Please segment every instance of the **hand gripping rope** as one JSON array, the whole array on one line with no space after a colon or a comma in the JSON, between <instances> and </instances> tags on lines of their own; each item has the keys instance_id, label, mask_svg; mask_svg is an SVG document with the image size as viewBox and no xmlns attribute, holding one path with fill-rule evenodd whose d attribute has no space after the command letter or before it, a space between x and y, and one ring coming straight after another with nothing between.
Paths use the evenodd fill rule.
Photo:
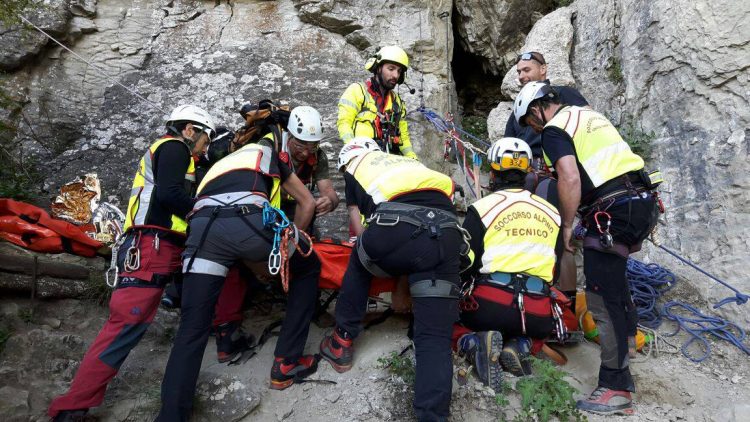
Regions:
<instances>
[{"instance_id":1,"label":"hand gripping rope","mask_svg":"<svg viewBox=\"0 0 750 422\"><path fill-rule=\"evenodd\" d=\"M304 257L308 257L313 251L313 244L309 235L303 231L298 230L282 210L273 207L269 204L265 203L263 209L262 217L264 226L271 229L274 233L272 247L268 261L268 267L270 274L275 275L280 273L283 289L285 293L289 291L289 246L291 242L297 251ZM306 254L299 246L299 236L300 232L307 241L309 248Z\"/></svg>"}]
</instances>

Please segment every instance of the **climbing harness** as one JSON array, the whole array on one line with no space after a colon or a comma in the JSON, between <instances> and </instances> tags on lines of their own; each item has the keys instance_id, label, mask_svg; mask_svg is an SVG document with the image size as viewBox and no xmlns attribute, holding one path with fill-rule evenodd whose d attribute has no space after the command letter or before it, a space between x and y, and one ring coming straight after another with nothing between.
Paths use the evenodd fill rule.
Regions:
<instances>
[{"instance_id":1,"label":"climbing harness","mask_svg":"<svg viewBox=\"0 0 750 422\"><path fill-rule=\"evenodd\" d=\"M271 275L281 274L281 279L284 292L287 293L289 288L289 252L290 243L294 244L294 248L304 257L308 257L313 251L313 245L312 240L306 232L298 230L283 211L270 205L269 203L265 203L262 210L263 225L274 232L271 251L268 260L268 269ZM309 247L306 253L299 247L299 238L300 234L306 239Z\"/></svg>"}]
</instances>

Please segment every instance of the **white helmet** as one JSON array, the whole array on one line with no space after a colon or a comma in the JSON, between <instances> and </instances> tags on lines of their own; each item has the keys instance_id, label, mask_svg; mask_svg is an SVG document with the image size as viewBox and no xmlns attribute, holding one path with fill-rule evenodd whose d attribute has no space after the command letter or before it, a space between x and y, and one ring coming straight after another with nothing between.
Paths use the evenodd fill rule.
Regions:
<instances>
[{"instance_id":1,"label":"white helmet","mask_svg":"<svg viewBox=\"0 0 750 422\"><path fill-rule=\"evenodd\" d=\"M212 139L216 132L216 128L211 117L208 112L201 108L193 105L183 105L175 108L171 113L166 123L168 127L176 122L185 121L191 122L207 133L210 139Z\"/></svg>"},{"instance_id":2,"label":"white helmet","mask_svg":"<svg viewBox=\"0 0 750 422\"><path fill-rule=\"evenodd\" d=\"M291 112L288 121L287 129L293 137L301 141L308 142L319 142L323 137L323 131L320 114L315 108L308 106L297 106Z\"/></svg>"},{"instance_id":3,"label":"white helmet","mask_svg":"<svg viewBox=\"0 0 750 422\"><path fill-rule=\"evenodd\" d=\"M516 120L520 125L525 126L523 119L527 113L529 105L535 100L546 97L550 99L557 98L557 95L550 85L543 82L535 81L527 83L521 90L514 101L513 112Z\"/></svg>"},{"instance_id":4,"label":"white helmet","mask_svg":"<svg viewBox=\"0 0 750 422\"><path fill-rule=\"evenodd\" d=\"M530 147L526 142L518 138L506 137L493 142L487 153L491 168L497 171L519 170L527 172L531 166L532 154Z\"/></svg>"},{"instance_id":5,"label":"white helmet","mask_svg":"<svg viewBox=\"0 0 750 422\"><path fill-rule=\"evenodd\" d=\"M355 137L343 146L339 154L337 167L340 172L344 166L345 166L354 158L371 151L381 151L379 147L375 141L366 137Z\"/></svg>"}]
</instances>

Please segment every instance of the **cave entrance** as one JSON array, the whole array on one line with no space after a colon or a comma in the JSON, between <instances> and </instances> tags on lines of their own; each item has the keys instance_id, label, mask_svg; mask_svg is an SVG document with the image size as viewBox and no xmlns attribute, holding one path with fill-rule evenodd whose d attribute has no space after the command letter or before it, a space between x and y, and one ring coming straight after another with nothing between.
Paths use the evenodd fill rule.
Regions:
<instances>
[{"instance_id":1,"label":"cave entrance","mask_svg":"<svg viewBox=\"0 0 750 422\"><path fill-rule=\"evenodd\" d=\"M455 19L457 13L454 9L453 18L454 47L451 65L457 96L457 114L464 128L473 134L483 139L487 139L487 129L486 120L491 110L495 108L500 101L506 100L501 92L502 80L505 73L504 71L497 75L485 70L481 58L465 49L460 38Z\"/></svg>"}]
</instances>

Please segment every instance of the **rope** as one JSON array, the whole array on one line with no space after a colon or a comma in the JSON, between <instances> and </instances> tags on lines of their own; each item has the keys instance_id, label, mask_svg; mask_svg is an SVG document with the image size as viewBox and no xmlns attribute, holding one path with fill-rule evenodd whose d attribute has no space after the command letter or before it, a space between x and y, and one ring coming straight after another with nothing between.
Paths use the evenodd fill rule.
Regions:
<instances>
[{"instance_id":1,"label":"rope","mask_svg":"<svg viewBox=\"0 0 750 422\"><path fill-rule=\"evenodd\" d=\"M676 301L669 301L663 307L664 317L677 323L677 329L673 332L664 336L673 336L683 329L690 337L682 346L680 350L685 357L696 363L700 363L710 356L712 349L708 340L709 335L728 342L750 356L750 347L744 343L746 336L745 332L735 324L719 317L705 315L691 305ZM689 350L691 345L697 342L703 353L696 357L691 354Z\"/></svg>"},{"instance_id":2,"label":"rope","mask_svg":"<svg viewBox=\"0 0 750 422\"><path fill-rule=\"evenodd\" d=\"M56 39L21 15L18 15L20 19L35 29L78 59L85 63L92 68L97 71L110 81L121 87L134 96L159 111L166 113L159 105L149 100L113 78L100 68L73 51Z\"/></svg>"},{"instance_id":3,"label":"rope","mask_svg":"<svg viewBox=\"0 0 750 422\"><path fill-rule=\"evenodd\" d=\"M676 282L676 278L674 274L668 270L656 264L647 264L631 258L627 262L627 271L626 273L629 284L631 295L638 311L639 323L649 328L656 329L661 325L662 320L660 312L655 302L660 299L662 295L673 287Z\"/></svg>"},{"instance_id":4,"label":"rope","mask_svg":"<svg viewBox=\"0 0 750 422\"><path fill-rule=\"evenodd\" d=\"M723 285L734 292L735 296L725 298L714 305L713 308L716 309L728 303L734 302L738 305L747 303L750 298L750 296L742 293L734 287L724 281L702 269L696 264L682 257L675 252L662 245L656 243L652 240L653 244L679 260L683 263L693 268L713 280Z\"/></svg>"},{"instance_id":5,"label":"rope","mask_svg":"<svg viewBox=\"0 0 750 422\"><path fill-rule=\"evenodd\" d=\"M313 243L311 238L306 232L298 230L292 225L284 229L280 248L281 260L281 267L280 269L282 285L284 292L288 294L289 286L289 244L293 243L295 249L304 257L309 257L313 251ZM295 237L295 232L299 233L307 240L309 247L307 253L303 252L299 245L298 241Z\"/></svg>"}]
</instances>

